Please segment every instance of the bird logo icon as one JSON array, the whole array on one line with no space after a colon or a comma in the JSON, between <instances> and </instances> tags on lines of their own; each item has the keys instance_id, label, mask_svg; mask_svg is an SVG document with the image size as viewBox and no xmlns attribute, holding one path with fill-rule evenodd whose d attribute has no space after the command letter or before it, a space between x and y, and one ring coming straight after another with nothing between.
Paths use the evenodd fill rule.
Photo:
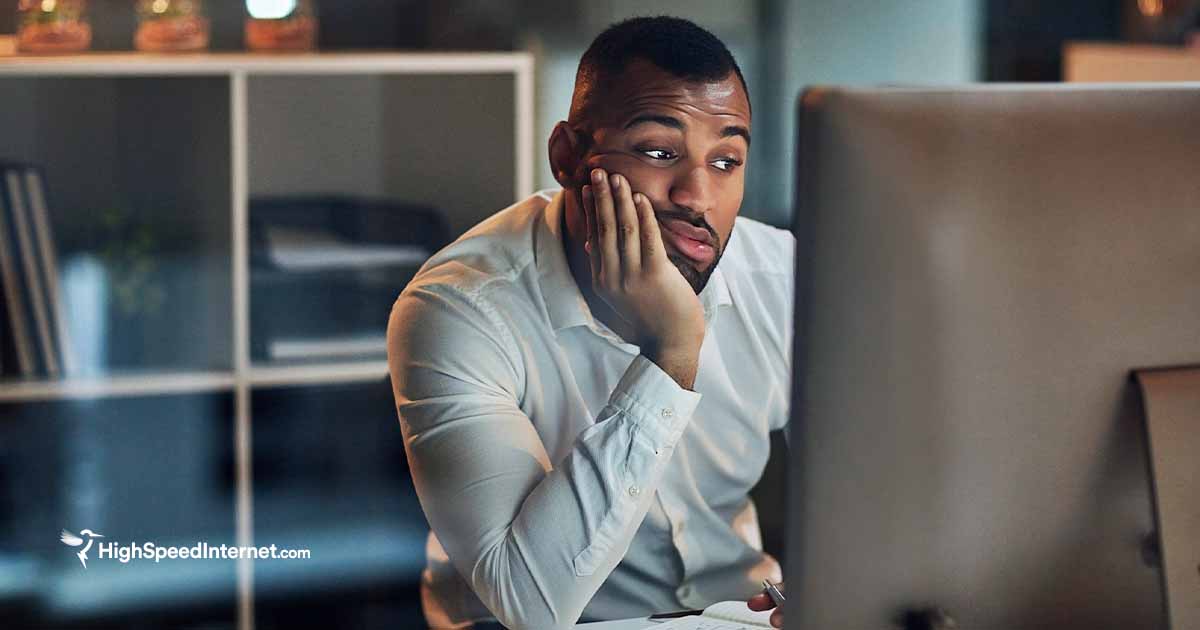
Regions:
<instances>
[{"instance_id":1,"label":"bird logo icon","mask_svg":"<svg viewBox=\"0 0 1200 630\"><path fill-rule=\"evenodd\" d=\"M78 536L67 530L63 529L60 534L60 540L65 544L74 547L78 547L84 543L83 535L88 537L87 544L76 554L85 570L87 569L87 553L92 546L95 538L101 538L105 537L88 529L83 529Z\"/></svg>"}]
</instances>

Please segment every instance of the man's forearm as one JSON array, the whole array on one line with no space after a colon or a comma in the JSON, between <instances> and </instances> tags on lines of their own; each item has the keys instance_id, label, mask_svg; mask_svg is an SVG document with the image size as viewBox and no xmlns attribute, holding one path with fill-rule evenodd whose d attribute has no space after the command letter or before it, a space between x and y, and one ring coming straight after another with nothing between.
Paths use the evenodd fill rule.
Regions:
<instances>
[{"instance_id":1,"label":"man's forearm","mask_svg":"<svg viewBox=\"0 0 1200 630\"><path fill-rule=\"evenodd\" d=\"M646 358L653 361L663 371L684 389L689 391L696 383L696 372L700 364L700 348L667 348L653 349L647 353Z\"/></svg>"},{"instance_id":2,"label":"man's forearm","mask_svg":"<svg viewBox=\"0 0 1200 630\"><path fill-rule=\"evenodd\" d=\"M644 346L644 355L653 362L684 389L693 390L694 383L698 369L699 352L702 341L702 337L698 340L690 340L679 342L649 343Z\"/></svg>"}]
</instances>

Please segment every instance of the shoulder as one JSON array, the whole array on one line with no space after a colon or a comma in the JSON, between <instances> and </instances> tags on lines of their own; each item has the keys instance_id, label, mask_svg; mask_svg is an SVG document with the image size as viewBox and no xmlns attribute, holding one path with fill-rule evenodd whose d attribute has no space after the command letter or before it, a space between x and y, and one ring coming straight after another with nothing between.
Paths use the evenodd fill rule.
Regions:
<instances>
[{"instance_id":1,"label":"shoulder","mask_svg":"<svg viewBox=\"0 0 1200 630\"><path fill-rule=\"evenodd\" d=\"M468 383L514 398L521 389L521 363L510 321L502 312L509 305L528 301L526 277L534 263L534 231L543 216L549 198L540 193L497 212L428 259L392 304L388 325L388 357L398 390L408 397L429 389L438 389L443 383L427 374L453 376L459 383Z\"/></svg>"},{"instance_id":2,"label":"shoulder","mask_svg":"<svg viewBox=\"0 0 1200 630\"><path fill-rule=\"evenodd\" d=\"M430 290L440 286L474 298L503 285L511 285L534 264L534 232L550 199L548 193L540 192L496 213L475 226L431 257L410 281L402 294L422 290Z\"/></svg>"},{"instance_id":3,"label":"shoulder","mask_svg":"<svg viewBox=\"0 0 1200 630\"><path fill-rule=\"evenodd\" d=\"M468 231L429 259L401 292L393 305L389 321L389 351L437 362L453 360L455 355L502 356L511 363L517 354L515 338L500 311L512 303L529 301L526 278L534 264L534 232L543 215L550 196L538 193L493 215ZM455 347L447 345L452 339Z\"/></svg>"}]
</instances>

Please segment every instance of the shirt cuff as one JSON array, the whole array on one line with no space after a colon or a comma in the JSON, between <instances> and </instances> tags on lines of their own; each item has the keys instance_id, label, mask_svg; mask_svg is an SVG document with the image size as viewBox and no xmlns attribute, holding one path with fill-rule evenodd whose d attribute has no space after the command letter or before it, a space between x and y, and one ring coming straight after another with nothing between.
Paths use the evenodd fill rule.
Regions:
<instances>
[{"instance_id":1,"label":"shirt cuff","mask_svg":"<svg viewBox=\"0 0 1200 630\"><path fill-rule=\"evenodd\" d=\"M701 394L683 388L656 364L642 355L638 355L623 375L610 397L609 404L625 413L640 429L639 433L650 441L653 448L669 448L675 444L690 421L701 398Z\"/></svg>"}]
</instances>

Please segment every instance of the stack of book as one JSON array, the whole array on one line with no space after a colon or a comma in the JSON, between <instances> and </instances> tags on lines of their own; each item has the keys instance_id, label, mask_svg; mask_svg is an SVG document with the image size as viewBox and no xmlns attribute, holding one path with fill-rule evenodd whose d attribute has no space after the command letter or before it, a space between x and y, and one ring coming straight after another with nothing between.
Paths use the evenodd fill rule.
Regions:
<instances>
[{"instance_id":1,"label":"stack of book","mask_svg":"<svg viewBox=\"0 0 1200 630\"><path fill-rule=\"evenodd\" d=\"M59 287L56 250L50 224L43 175L39 168L26 164L0 162L0 375L23 377L58 377L75 373L75 364Z\"/></svg>"}]
</instances>

